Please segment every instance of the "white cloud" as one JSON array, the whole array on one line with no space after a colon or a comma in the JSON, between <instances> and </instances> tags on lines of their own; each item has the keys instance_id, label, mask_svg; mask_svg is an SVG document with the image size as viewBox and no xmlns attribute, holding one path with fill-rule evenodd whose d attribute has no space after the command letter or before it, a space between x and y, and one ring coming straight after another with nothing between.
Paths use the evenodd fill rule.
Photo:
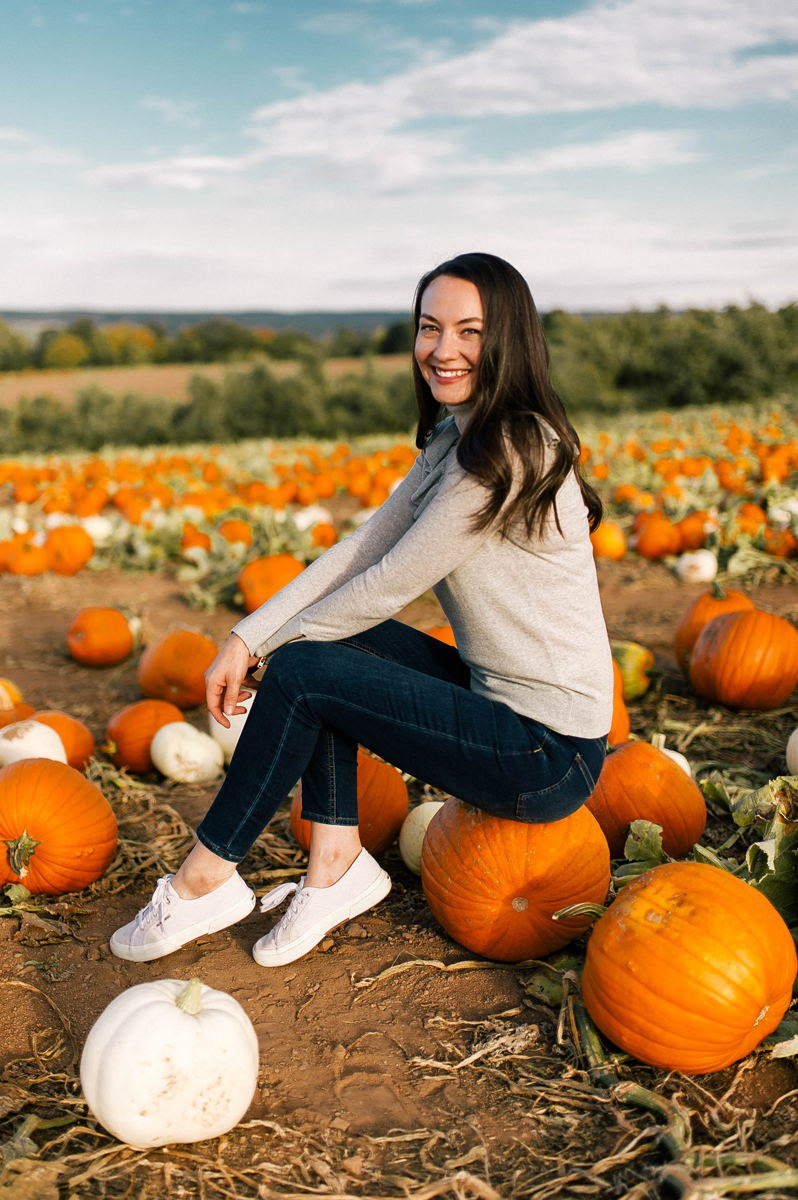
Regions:
<instances>
[{"instance_id":1,"label":"white cloud","mask_svg":"<svg viewBox=\"0 0 798 1200\"><path fill-rule=\"evenodd\" d=\"M115 182L150 181L160 186L198 187L221 171L243 171L262 163L303 164L325 177L371 190L410 187L437 172L462 146L462 134L483 118L617 110L632 106L726 108L752 101L798 100L798 55L778 53L776 42L798 40L798 11L771 0L661 0L600 0L563 18L517 21L475 51L417 64L374 84L353 81L322 91L311 91L257 108L247 131L260 145L252 154L192 167L189 181L179 158L167 163L104 168L93 177ZM652 132L647 149L640 140L579 150L579 164L611 165L632 169L685 161L688 150L673 143L668 151L661 136ZM529 169L535 172L569 169L575 148L566 146L546 152ZM192 119L193 105L151 97L147 102L170 119ZM438 127L433 134L423 124L432 117ZM511 160L504 167L506 175L517 171Z\"/></svg>"},{"instance_id":2,"label":"white cloud","mask_svg":"<svg viewBox=\"0 0 798 1200\"><path fill-rule=\"evenodd\" d=\"M704 156L694 149L694 135L688 131L633 130L620 133L594 142L566 144L543 151L535 155L513 158L497 163L484 160L459 165L451 170L454 174L483 176L489 174L507 177L546 174L565 171L605 169L621 169L633 171L647 171L662 166L686 164L700 160Z\"/></svg>"},{"instance_id":3,"label":"white cloud","mask_svg":"<svg viewBox=\"0 0 798 1200\"><path fill-rule=\"evenodd\" d=\"M159 113L165 123L185 127L199 127L202 123L197 114L198 103L188 100L176 100L168 97L156 96L146 96L140 102L140 108Z\"/></svg>"},{"instance_id":4,"label":"white cloud","mask_svg":"<svg viewBox=\"0 0 798 1200\"><path fill-rule=\"evenodd\" d=\"M36 134L17 128L0 128L0 165L4 165L73 166L81 161L77 155L70 151L49 145L39 140Z\"/></svg>"}]
</instances>

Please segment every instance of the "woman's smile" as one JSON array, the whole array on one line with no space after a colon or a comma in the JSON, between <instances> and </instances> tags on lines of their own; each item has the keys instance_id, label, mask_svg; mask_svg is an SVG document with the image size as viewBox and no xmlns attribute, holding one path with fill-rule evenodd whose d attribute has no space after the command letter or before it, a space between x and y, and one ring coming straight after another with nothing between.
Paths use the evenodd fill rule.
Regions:
<instances>
[{"instance_id":1,"label":"woman's smile","mask_svg":"<svg viewBox=\"0 0 798 1200\"><path fill-rule=\"evenodd\" d=\"M461 404L471 399L475 373L481 353L483 322L483 312L480 294L474 283L451 276L440 276L434 280L424 292L415 349L416 361L436 401L449 406Z\"/></svg>"}]
</instances>

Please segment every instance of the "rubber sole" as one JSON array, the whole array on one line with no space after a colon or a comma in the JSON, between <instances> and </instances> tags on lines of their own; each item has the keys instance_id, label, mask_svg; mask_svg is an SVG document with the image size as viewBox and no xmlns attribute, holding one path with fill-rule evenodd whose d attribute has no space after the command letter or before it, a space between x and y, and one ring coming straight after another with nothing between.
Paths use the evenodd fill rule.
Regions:
<instances>
[{"instance_id":1,"label":"rubber sole","mask_svg":"<svg viewBox=\"0 0 798 1200\"><path fill-rule=\"evenodd\" d=\"M260 939L252 948L253 959L260 965L266 967L275 967L288 964L304 956L317 946L329 933L373 907L388 895L392 888L392 881L384 870L381 875L369 889L354 900L343 915L339 909L332 924L311 929L300 938L279 950L265 951L260 948L265 939Z\"/></svg>"},{"instance_id":2,"label":"rubber sole","mask_svg":"<svg viewBox=\"0 0 798 1200\"><path fill-rule=\"evenodd\" d=\"M110 940L110 949L116 957L133 962L148 962L168 955L199 937L217 932L232 925L245 918L254 909L257 899L250 890L249 896L245 897L226 912L188 927L176 936L157 943L151 943L140 946L131 946L115 941L116 933Z\"/></svg>"}]
</instances>

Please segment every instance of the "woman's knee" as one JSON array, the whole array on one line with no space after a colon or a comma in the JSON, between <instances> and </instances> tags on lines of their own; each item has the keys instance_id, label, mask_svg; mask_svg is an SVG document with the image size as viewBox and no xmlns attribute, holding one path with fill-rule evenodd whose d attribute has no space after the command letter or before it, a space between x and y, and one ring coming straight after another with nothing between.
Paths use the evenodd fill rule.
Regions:
<instances>
[{"instance_id":1,"label":"woman's knee","mask_svg":"<svg viewBox=\"0 0 798 1200\"><path fill-rule=\"evenodd\" d=\"M318 683L323 676L325 668L325 661L330 659L336 647L335 643L316 642L303 639L285 644L270 657L266 674L271 683L292 691L302 688L307 681Z\"/></svg>"}]
</instances>

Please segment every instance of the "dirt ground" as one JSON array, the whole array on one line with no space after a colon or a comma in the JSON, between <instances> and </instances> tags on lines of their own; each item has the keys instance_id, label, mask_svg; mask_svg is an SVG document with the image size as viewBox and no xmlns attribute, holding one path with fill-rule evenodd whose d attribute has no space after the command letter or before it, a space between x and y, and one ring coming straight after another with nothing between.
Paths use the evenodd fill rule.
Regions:
<instances>
[{"instance_id":1,"label":"dirt ground","mask_svg":"<svg viewBox=\"0 0 798 1200\"><path fill-rule=\"evenodd\" d=\"M122 395L130 392L182 402L188 400L188 385L192 377L198 374L219 382L229 370L248 370L254 363L236 362L231 364L221 363L181 363L65 369L30 370L0 374L0 406L13 406L19 398L46 395L61 401L70 401L81 391L90 387L98 387L115 395ZM366 359L361 358L328 360L325 364L325 371L329 378L337 378L347 373L363 371ZM376 356L372 361L380 373L391 374L408 366L409 355ZM281 378L297 370L298 364L292 361L267 360L270 369Z\"/></svg>"},{"instance_id":2,"label":"dirt ground","mask_svg":"<svg viewBox=\"0 0 798 1200\"><path fill-rule=\"evenodd\" d=\"M130 1159L124 1176L93 1168L61 1195L249 1195L328 1193L336 1195L461 1195L656 1195L643 1189L666 1160L654 1139L635 1150L635 1138L652 1122L650 1115L609 1104L555 1036L559 1013L529 993L530 973L511 966L441 970L471 957L442 931L429 912L419 880L405 869L394 847L384 860L395 884L388 900L329 938L325 946L290 966L266 970L253 963L249 947L274 923L275 914L257 915L152 964L128 964L112 957L106 939L147 901L156 874L127 889L89 899L72 938L37 943L20 935L16 920L0 919L0 1069L32 1054L31 1031L53 1028L54 1018L42 992L67 1020L80 1047L98 1015L122 990L150 979L193 977L232 994L249 1014L259 1039L261 1069L256 1097L242 1127L200 1161L218 1164L206 1179L188 1154ZM67 658L64 639L70 617L85 604L130 604L142 614L144 640L179 625L197 628L221 643L238 617L226 609L199 615L186 607L175 580L156 574L132 575L110 570L28 580L0 576L0 675L12 679L36 708L61 708L84 720L101 746L110 714L139 697L134 662L110 669L86 670ZM778 1157L794 1155L797 1073L790 1061L763 1056L698 1082L677 1077L665 1088L696 1114L693 1133L698 1144L716 1144L744 1125L743 1149L779 1145ZM684 587L660 565L600 563L603 604L611 636L642 641L653 649L671 687L673 705L682 704L670 647L676 623L699 588ZM217 790L167 785L152 777L150 791L194 828ZM798 618L798 585L754 590L755 603L787 617ZM423 629L443 622L431 593L406 609L401 618ZM89 1124L84 1139L71 1143L74 1158L97 1155ZM418 964L371 986L356 986L397 963ZM470 1068L457 1065L492 1038L499 1042ZM663 1083L664 1074L638 1068L634 1078L649 1087ZM646 729L654 709L633 709L633 728ZM766 766L775 775L785 771L779 750L771 749ZM208 714L198 709L186 717L202 729ZM121 1172L129 1152L108 1149ZM79 1094L67 1079L64 1096ZM7 986L16 980L36 990ZM255 886L262 894L276 881Z\"/></svg>"}]
</instances>

